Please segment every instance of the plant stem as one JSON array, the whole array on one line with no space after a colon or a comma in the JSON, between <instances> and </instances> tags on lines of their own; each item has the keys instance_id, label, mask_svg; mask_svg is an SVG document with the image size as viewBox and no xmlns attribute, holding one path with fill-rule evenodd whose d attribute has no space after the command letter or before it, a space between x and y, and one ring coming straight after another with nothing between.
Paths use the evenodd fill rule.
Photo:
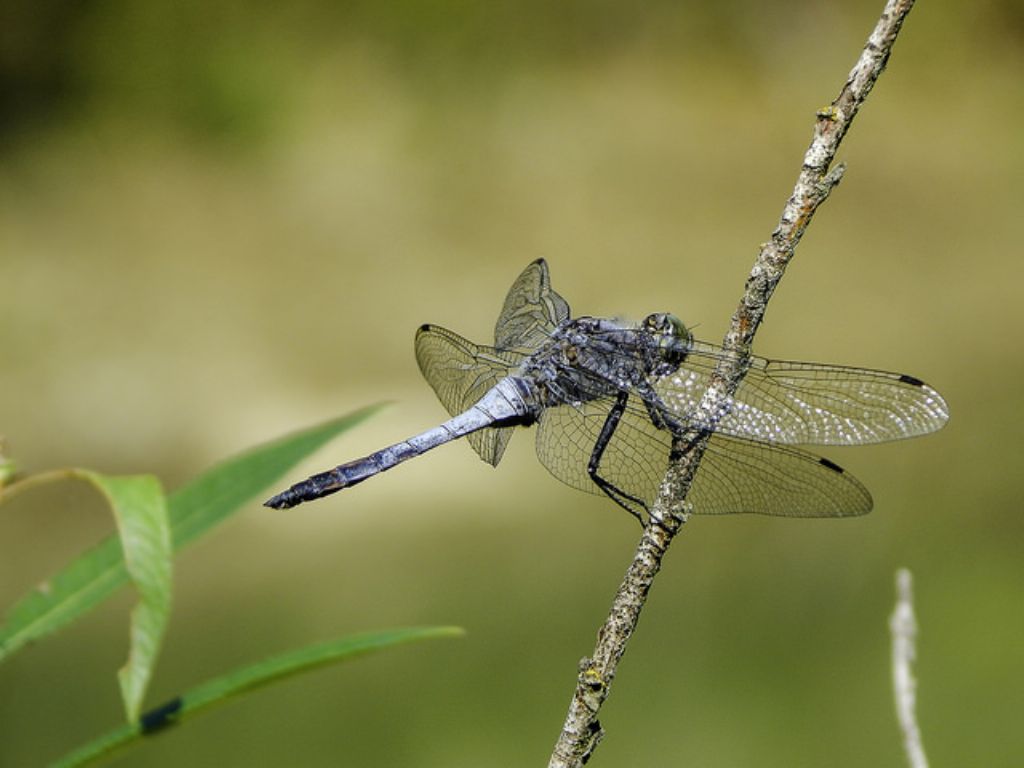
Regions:
<instances>
[{"instance_id":1,"label":"plant stem","mask_svg":"<svg viewBox=\"0 0 1024 768\"><path fill-rule=\"evenodd\" d=\"M916 656L917 625L913 607L912 584L911 572L904 568L896 573L897 599L896 606L890 618L890 630L892 638L892 676L895 705L908 763L911 768L929 768L915 714L916 702L916 681L913 675L912 666Z\"/></svg>"}]
</instances>

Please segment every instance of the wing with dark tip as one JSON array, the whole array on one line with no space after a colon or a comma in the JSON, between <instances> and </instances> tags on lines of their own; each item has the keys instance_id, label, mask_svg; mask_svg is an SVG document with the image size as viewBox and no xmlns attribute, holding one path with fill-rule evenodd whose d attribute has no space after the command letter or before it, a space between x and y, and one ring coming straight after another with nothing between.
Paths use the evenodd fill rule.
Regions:
<instances>
[{"instance_id":1,"label":"wing with dark tip","mask_svg":"<svg viewBox=\"0 0 1024 768\"><path fill-rule=\"evenodd\" d=\"M437 325L424 325L416 332L415 353L420 370L449 414L453 416L468 410L522 359L522 354L477 345L454 333ZM486 428L465 437L483 460L493 465L498 465L514 427Z\"/></svg>"},{"instance_id":2,"label":"wing with dark tip","mask_svg":"<svg viewBox=\"0 0 1024 768\"><path fill-rule=\"evenodd\" d=\"M778 516L801 517L845 517L867 514L874 504L869 492L863 484L832 461L790 446L735 439L716 433L711 439L688 497L696 513L715 514L746 512Z\"/></svg>"},{"instance_id":3,"label":"wing with dark tip","mask_svg":"<svg viewBox=\"0 0 1024 768\"><path fill-rule=\"evenodd\" d=\"M730 411L715 427L716 433L776 443L818 445L858 445L908 438L932 432L942 427L949 418L948 406L938 392L920 380L906 375L875 370L811 363L769 360L752 356L749 369L734 398ZM698 341L678 372L655 382L655 388L665 404L680 420L690 423L721 354L719 347Z\"/></svg>"},{"instance_id":4,"label":"wing with dark tip","mask_svg":"<svg viewBox=\"0 0 1024 768\"><path fill-rule=\"evenodd\" d=\"M842 517L865 514L873 507L869 492L857 479L832 462L802 450L783 445L740 439L718 434L712 435L688 496L695 514L751 513L795 517ZM599 474L620 492L641 500L651 508L669 461L671 434L654 426L643 408L631 402L601 457ZM611 397L574 406L568 404L544 410L539 422L536 444L539 460L555 477L573 488L603 495L586 470L612 402Z\"/></svg>"},{"instance_id":5,"label":"wing with dark tip","mask_svg":"<svg viewBox=\"0 0 1024 768\"><path fill-rule=\"evenodd\" d=\"M569 317L569 307L566 301L551 288L546 261L539 259L529 265L516 280L509 291L495 328L495 346L499 349L512 349L516 348L535 349L541 345L558 325Z\"/></svg>"}]
</instances>

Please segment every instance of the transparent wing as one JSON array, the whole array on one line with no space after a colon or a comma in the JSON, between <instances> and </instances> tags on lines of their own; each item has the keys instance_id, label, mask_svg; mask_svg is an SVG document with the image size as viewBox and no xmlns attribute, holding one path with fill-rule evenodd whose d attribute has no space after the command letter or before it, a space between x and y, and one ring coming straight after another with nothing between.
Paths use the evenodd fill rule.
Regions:
<instances>
[{"instance_id":1,"label":"transparent wing","mask_svg":"<svg viewBox=\"0 0 1024 768\"><path fill-rule=\"evenodd\" d=\"M717 433L710 440L688 497L696 514L750 513L799 517L837 517L863 514L871 510L872 500L865 486L833 463L807 452L786 446L731 438ZM628 407L603 455L598 472L619 490L644 502L649 508L653 503L668 462L671 440L669 432L655 428L642 407ZM613 401L609 398L575 406L565 405L543 411L535 444L539 460L556 478L576 489L604 495L587 473L587 464Z\"/></svg>"},{"instance_id":2,"label":"transparent wing","mask_svg":"<svg viewBox=\"0 0 1024 768\"><path fill-rule=\"evenodd\" d=\"M529 265L516 280L509 291L495 328L495 344L498 349L526 348L534 349L547 340L554 328L569 317L569 308L567 302L551 288L547 265L543 259L538 259Z\"/></svg>"},{"instance_id":3,"label":"transparent wing","mask_svg":"<svg viewBox=\"0 0 1024 768\"><path fill-rule=\"evenodd\" d=\"M875 443L912 437L937 430L948 421L948 406L938 392L923 382L911 376L874 370L809 363L769 360L752 356L750 367L736 394L730 413L721 420L715 429L716 433L776 443L826 445L849 445ZM697 341L693 350L677 373L655 382L655 390L676 416L689 424L721 354L719 347Z\"/></svg>"},{"instance_id":4,"label":"transparent wing","mask_svg":"<svg viewBox=\"0 0 1024 768\"><path fill-rule=\"evenodd\" d=\"M449 414L454 416L469 409L523 358L519 353L477 345L454 333L436 325L424 325L416 332L415 353L420 370ZM486 428L468 435L466 439L483 460L495 466L500 460L514 427Z\"/></svg>"},{"instance_id":5,"label":"transparent wing","mask_svg":"<svg viewBox=\"0 0 1024 768\"><path fill-rule=\"evenodd\" d=\"M536 438L536 452L542 465L560 481L576 489L605 496L588 474L587 468L604 423L614 402L613 398L602 398L575 405L563 405L543 410L539 420ZM649 508L667 465L669 449L669 443L659 435L651 422L627 410L606 449L599 467L599 474L623 493L643 501ZM632 512L639 514L641 510L631 506Z\"/></svg>"},{"instance_id":6,"label":"transparent wing","mask_svg":"<svg viewBox=\"0 0 1024 768\"><path fill-rule=\"evenodd\" d=\"M711 439L688 497L697 513L714 514L749 512L779 516L804 517L843 517L867 514L873 506L872 498L865 486L835 463L805 451L788 446L735 439L716 433Z\"/></svg>"}]
</instances>

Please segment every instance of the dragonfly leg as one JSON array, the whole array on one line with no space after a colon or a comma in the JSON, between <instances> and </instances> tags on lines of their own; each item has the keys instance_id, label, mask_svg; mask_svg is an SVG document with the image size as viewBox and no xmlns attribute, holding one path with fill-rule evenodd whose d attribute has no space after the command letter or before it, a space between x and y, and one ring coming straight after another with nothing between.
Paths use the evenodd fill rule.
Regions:
<instances>
[{"instance_id":1,"label":"dragonfly leg","mask_svg":"<svg viewBox=\"0 0 1024 768\"><path fill-rule=\"evenodd\" d=\"M614 501L635 517L644 526L645 521L641 510L649 515L649 511L644 501L620 489L599 474L601 459L619 423L627 405L629 395L628 391L623 390L618 393L615 404L611 409L599 434L589 461L587 470L590 477L597 486Z\"/></svg>"},{"instance_id":2,"label":"dragonfly leg","mask_svg":"<svg viewBox=\"0 0 1024 768\"><path fill-rule=\"evenodd\" d=\"M652 424L658 429L668 431L672 436L672 445L669 455L669 463L678 461L694 442L704 434L704 430L690 428L672 414L651 387L641 387L640 392L641 398ZM651 517L655 524L665 528L664 521ZM676 518L676 524L680 522L681 518Z\"/></svg>"},{"instance_id":3,"label":"dragonfly leg","mask_svg":"<svg viewBox=\"0 0 1024 768\"><path fill-rule=\"evenodd\" d=\"M645 408L652 423L658 430L665 430L674 435L682 434L688 429L681 421L672 414L651 386L645 382L642 386L637 387L640 398L644 404Z\"/></svg>"}]
</instances>

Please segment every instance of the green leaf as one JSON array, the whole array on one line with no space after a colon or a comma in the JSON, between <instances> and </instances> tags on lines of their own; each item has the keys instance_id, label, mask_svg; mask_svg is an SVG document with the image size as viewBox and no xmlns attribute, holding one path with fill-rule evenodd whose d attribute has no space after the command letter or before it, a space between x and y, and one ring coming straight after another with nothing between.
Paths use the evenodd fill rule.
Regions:
<instances>
[{"instance_id":1,"label":"green leaf","mask_svg":"<svg viewBox=\"0 0 1024 768\"><path fill-rule=\"evenodd\" d=\"M169 617L171 598L171 538L164 495L158 481L152 476L117 478L86 472L86 476L105 494L115 515L127 570L139 594L140 600L132 611L131 620L129 658L118 674L128 722L137 719L159 651Z\"/></svg>"},{"instance_id":2,"label":"green leaf","mask_svg":"<svg viewBox=\"0 0 1024 768\"><path fill-rule=\"evenodd\" d=\"M294 465L332 438L356 425L381 407L371 406L340 418L282 438L233 458L211 469L167 498L172 543L175 550L205 533L267 487L277 484ZM111 536L72 562L40 588L22 598L8 613L6 624L0 630L0 662L29 642L46 636L94 608L125 583L128 577L118 537ZM6 487L1 499L20 486L34 479L30 478Z\"/></svg>"},{"instance_id":3,"label":"green leaf","mask_svg":"<svg viewBox=\"0 0 1024 768\"><path fill-rule=\"evenodd\" d=\"M247 691L329 664L350 660L358 656L406 643L433 638L462 636L465 632L459 627L421 627L360 634L286 653L234 671L200 685L190 691L147 712L139 720L113 730L58 760L51 768L68 768L85 765L146 736L152 735L201 711Z\"/></svg>"},{"instance_id":4,"label":"green leaf","mask_svg":"<svg viewBox=\"0 0 1024 768\"><path fill-rule=\"evenodd\" d=\"M208 471L171 495L169 501L173 540L176 550L203 534L236 511L242 505L269 487L279 484L283 477L300 461L332 439L354 427L381 409L383 405L377 403L339 418L284 437L230 459Z\"/></svg>"},{"instance_id":5,"label":"green leaf","mask_svg":"<svg viewBox=\"0 0 1024 768\"><path fill-rule=\"evenodd\" d=\"M151 475L122 477L109 477L84 469L67 469L42 473L26 479L7 489L8 494L46 483L70 479L84 480L102 493L114 514L119 536L111 538L115 545L120 545L128 565L128 573L139 594L140 600L132 612L129 658L120 675L123 698L129 722L136 718L157 657L169 616L171 585L171 542L164 494L159 481ZM12 616L11 625L18 625L20 618L25 620L21 625L24 629L46 631L45 622L37 623L38 616L29 611L18 613L19 604ZM21 602L38 602L38 593Z\"/></svg>"}]
</instances>

